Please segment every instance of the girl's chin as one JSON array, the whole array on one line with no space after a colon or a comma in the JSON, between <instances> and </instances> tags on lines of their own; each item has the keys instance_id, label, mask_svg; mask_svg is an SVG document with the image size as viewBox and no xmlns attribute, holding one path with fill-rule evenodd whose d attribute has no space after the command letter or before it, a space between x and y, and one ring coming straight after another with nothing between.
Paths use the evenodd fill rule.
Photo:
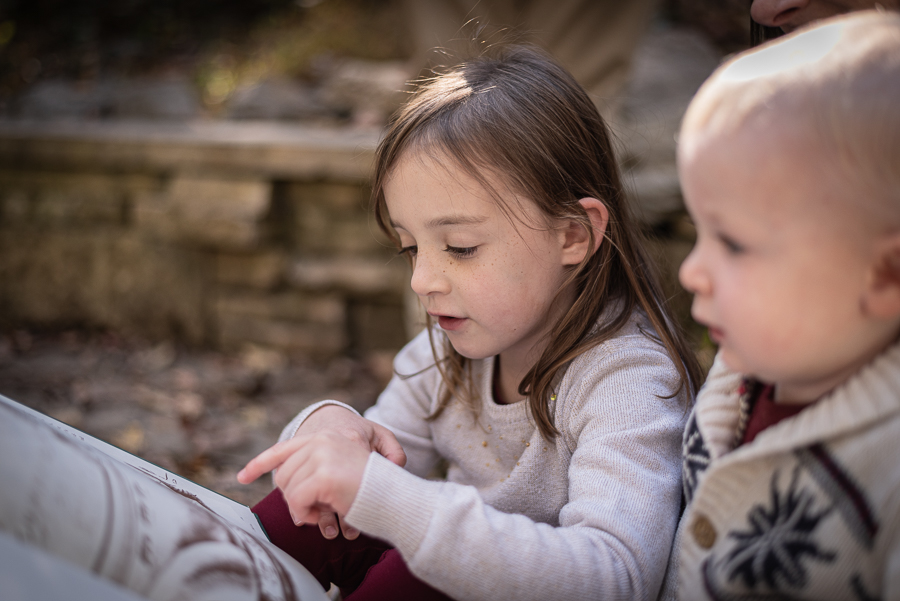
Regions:
<instances>
[{"instance_id":1,"label":"girl's chin","mask_svg":"<svg viewBox=\"0 0 900 601\"><path fill-rule=\"evenodd\" d=\"M457 353L466 358L472 360L482 360L497 354L491 350L480 349L466 344L458 340L454 341L452 334L447 338L449 338L451 345Z\"/></svg>"}]
</instances>

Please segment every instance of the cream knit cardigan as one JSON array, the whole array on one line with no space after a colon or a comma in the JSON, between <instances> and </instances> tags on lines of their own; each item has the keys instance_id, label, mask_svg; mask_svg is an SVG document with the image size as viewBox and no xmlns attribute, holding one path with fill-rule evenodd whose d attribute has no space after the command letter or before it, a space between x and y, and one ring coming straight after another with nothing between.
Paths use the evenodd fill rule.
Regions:
<instances>
[{"instance_id":1,"label":"cream knit cardigan","mask_svg":"<svg viewBox=\"0 0 900 601\"><path fill-rule=\"evenodd\" d=\"M717 360L699 397L684 438L684 482L688 506L682 519L663 598L690 601L718 599L900 600L900 345L895 345L815 404L759 433L753 442L735 448L740 417L738 388L742 379Z\"/></svg>"},{"instance_id":2,"label":"cream knit cardigan","mask_svg":"<svg viewBox=\"0 0 900 601\"><path fill-rule=\"evenodd\" d=\"M573 360L558 383L552 414L561 435L553 442L545 441L530 419L525 401L500 406L492 401L491 385L494 359L473 361L473 374L483 401L477 422L471 411L454 402L435 421L426 421L440 399L441 381L425 331L406 346L395 359L395 376L365 417L391 429L409 457L404 470L374 452L369 457L360 491L345 519L365 533L388 541L399 550L413 574L456 599L514 600L597 599L655 599L660 588L678 519L680 500L680 442L689 407L674 364L663 348L643 333L652 328L636 314L614 338ZM441 457L449 464L446 482L425 479ZM290 438L319 403L302 412L286 427L281 439Z\"/></svg>"}]
</instances>

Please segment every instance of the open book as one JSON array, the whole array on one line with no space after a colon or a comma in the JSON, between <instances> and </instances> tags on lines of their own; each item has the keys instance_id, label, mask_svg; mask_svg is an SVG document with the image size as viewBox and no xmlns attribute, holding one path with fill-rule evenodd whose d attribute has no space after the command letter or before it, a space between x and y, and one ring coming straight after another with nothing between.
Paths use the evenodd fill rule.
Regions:
<instances>
[{"instance_id":1,"label":"open book","mask_svg":"<svg viewBox=\"0 0 900 601\"><path fill-rule=\"evenodd\" d=\"M318 582L298 563L269 542L255 515L245 506L0 395L0 590L4 599L44 599L57 597L52 591L64 592L67 599L240 600L327 601L327 597Z\"/></svg>"}]
</instances>

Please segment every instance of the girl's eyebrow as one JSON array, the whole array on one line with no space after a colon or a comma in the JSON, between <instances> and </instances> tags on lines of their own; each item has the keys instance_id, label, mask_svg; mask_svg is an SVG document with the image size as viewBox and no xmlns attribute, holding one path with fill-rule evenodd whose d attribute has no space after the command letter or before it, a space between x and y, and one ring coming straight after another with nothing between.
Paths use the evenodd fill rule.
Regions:
<instances>
[{"instance_id":1,"label":"girl's eyebrow","mask_svg":"<svg viewBox=\"0 0 900 601\"><path fill-rule=\"evenodd\" d=\"M448 226L461 225L477 225L485 222L489 219L484 216L462 215L447 215L449 216L438 217L430 220L425 223L426 228L431 229ZM402 225L392 219L390 222L391 226L395 228L405 229Z\"/></svg>"}]
</instances>

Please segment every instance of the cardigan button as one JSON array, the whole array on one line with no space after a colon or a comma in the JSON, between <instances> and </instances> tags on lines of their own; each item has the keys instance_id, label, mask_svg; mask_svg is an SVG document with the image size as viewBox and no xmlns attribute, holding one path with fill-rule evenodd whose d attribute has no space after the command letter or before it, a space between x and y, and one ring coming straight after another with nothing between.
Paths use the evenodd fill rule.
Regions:
<instances>
[{"instance_id":1,"label":"cardigan button","mask_svg":"<svg viewBox=\"0 0 900 601\"><path fill-rule=\"evenodd\" d=\"M707 516L699 513L694 520L691 529L693 536L698 545L704 549L709 549L715 544L717 533L712 523Z\"/></svg>"}]
</instances>

